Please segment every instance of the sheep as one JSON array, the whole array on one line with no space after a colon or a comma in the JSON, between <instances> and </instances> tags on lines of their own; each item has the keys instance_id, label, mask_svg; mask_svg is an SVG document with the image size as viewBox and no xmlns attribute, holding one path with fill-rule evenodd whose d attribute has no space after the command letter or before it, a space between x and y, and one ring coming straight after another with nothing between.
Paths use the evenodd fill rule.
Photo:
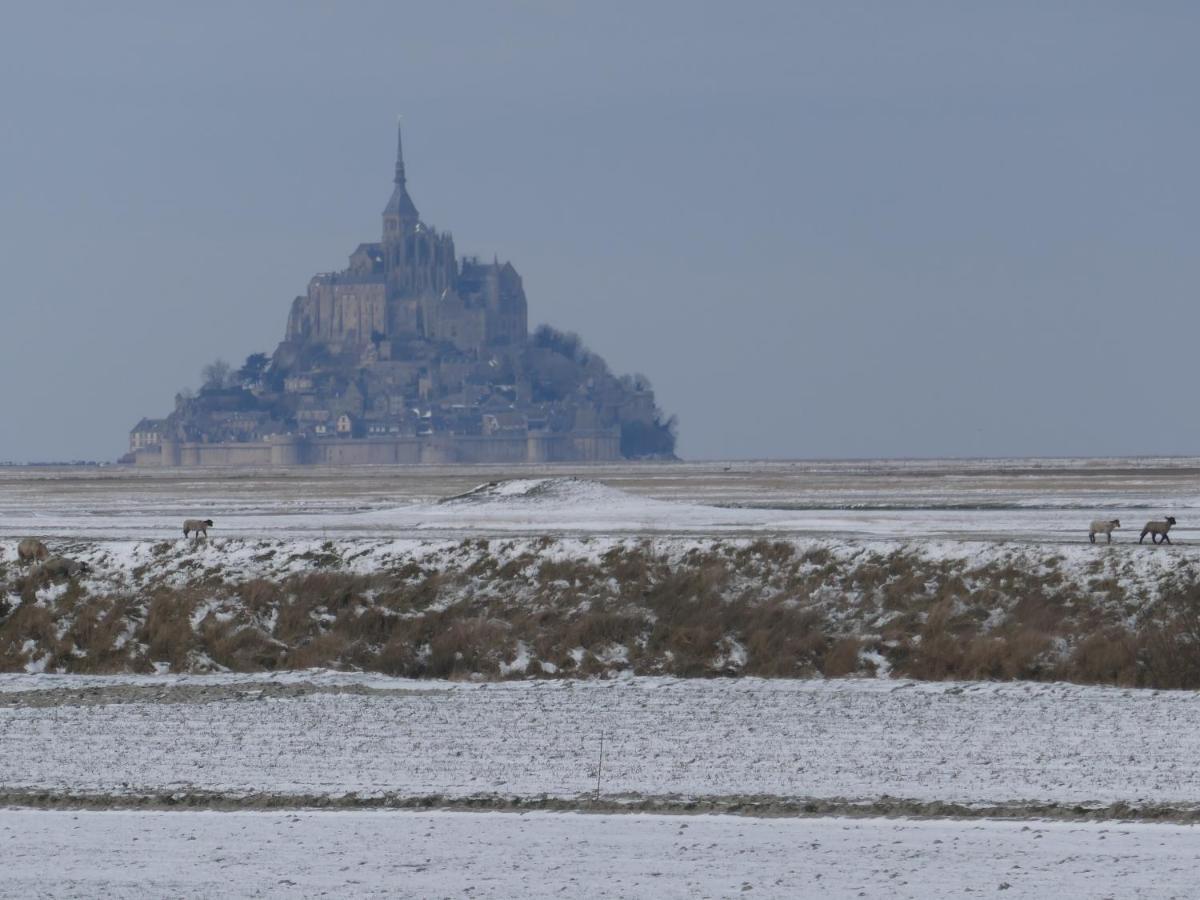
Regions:
<instances>
[{"instance_id":1,"label":"sheep","mask_svg":"<svg viewBox=\"0 0 1200 900\"><path fill-rule=\"evenodd\" d=\"M214 523L212 519L187 519L183 524L183 533L185 538L189 537L189 532L194 533L197 539L202 535L207 538L207 528L213 527Z\"/></svg>"},{"instance_id":2,"label":"sheep","mask_svg":"<svg viewBox=\"0 0 1200 900\"><path fill-rule=\"evenodd\" d=\"M1106 533L1108 542L1111 543L1111 535L1113 530L1121 528L1119 519L1108 520L1098 519L1091 522L1089 530L1089 541L1095 544L1095 536L1100 533Z\"/></svg>"},{"instance_id":3,"label":"sheep","mask_svg":"<svg viewBox=\"0 0 1200 900\"><path fill-rule=\"evenodd\" d=\"M40 573L51 579L65 578L72 579L82 574L90 572L90 566L86 563L60 556L55 556L47 559L39 566Z\"/></svg>"},{"instance_id":4,"label":"sheep","mask_svg":"<svg viewBox=\"0 0 1200 900\"><path fill-rule=\"evenodd\" d=\"M22 563L28 563L33 561L46 559L49 555L48 547L40 541L36 539L28 538L19 542L17 550L18 560Z\"/></svg>"},{"instance_id":5,"label":"sheep","mask_svg":"<svg viewBox=\"0 0 1200 900\"><path fill-rule=\"evenodd\" d=\"M1158 544L1159 542L1171 543L1168 534L1171 527L1176 524L1176 519L1172 516L1167 516L1164 520L1147 522L1142 531L1139 540L1139 545L1143 542L1145 535L1150 534L1152 538L1152 543Z\"/></svg>"}]
</instances>

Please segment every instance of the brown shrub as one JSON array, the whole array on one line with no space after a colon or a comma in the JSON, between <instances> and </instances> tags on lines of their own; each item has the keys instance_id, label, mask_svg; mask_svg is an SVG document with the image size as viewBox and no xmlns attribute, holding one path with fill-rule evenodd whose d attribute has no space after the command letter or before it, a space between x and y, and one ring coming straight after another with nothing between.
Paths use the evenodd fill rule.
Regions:
<instances>
[{"instance_id":1,"label":"brown shrub","mask_svg":"<svg viewBox=\"0 0 1200 900\"><path fill-rule=\"evenodd\" d=\"M311 639L305 639L281 653L279 659L279 667L290 669L323 668L339 668L345 663L348 649L346 638L342 635L330 632L321 634Z\"/></svg>"},{"instance_id":2,"label":"brown shrub","mask_svg":"<svg viewBox=\"0 0 1200 900\"><path fill-rule=\"evenodd\" d=\"M537 561L536 557L529 554L522 554L506 563L497 569L496 574L497 578L508 580L515 579L522 575L529 568L533 566Z\"/></svg>"},{"instance_id":3,"label":"brown shrub","mask_svg":"<svg viewBox=\"0 0 1200 900\"><path fill-rule=\"evenodd\" d=\"M772 601L752 609L746 615L738 638L747 651L747 661L743 670L745 674L769 677L791 677L815 674L830 642L823 617L815 611L802 611L786 606L782 601Z\"/></svg>"},{"instance_id":4,"label":"brown shrub","mask_svg":"<svg viewBox=\"0 0 1200 900\"><path fill-rule=\"evenodd\" d=\"M642 615L625 612L612 612L601 610L589 610L568 624L557 642L567 648L582 647L587 649L604 647L613 644L627 644L641 634L646 625Z\"/></svg>"},{"instance_id":5,"label":"brown shrub","mask_svg":"<svg viewBox=\"0 0 1200 900\"><path fill-rule=\"evenodd\" d=\"M662 642L666 649L671 655L671 673L680 677L694 677L713 674L714 664L719 653L724 631L717 622L709 620L680 625L672 629Z\"/></svg>"},{"instance_id":6,"label":"brown shrub","mask_svg":"<svg viewBox=\"0 0 1200 900\"><path fill-rule=\"evenodd\" d=\"M190 622L190 618L196 604L190 592L163 591L156 592L150 603L145 622L138 634L138 639L147 646L145 655L148 662L168 662L172 671L186 671L190 654L195 647L196 639Z\"/></svg>"},{"instance_id":7,"label":"brown shrub","mask_svg":"<svg viewBox=\"0 0 1200 900\"><path fill-rule=\"evenodd\" d=\"M290 595L298 601L315 606L323 606L332 611L340 610L352 604L368 585L367 580L361 576L339 573L324 573L318 572L291 577L285 583L285 588Z\"/></svg>"},{"instance_id":8,"label":"brown shrub","mask_svg":"<svg viewBox=\"0 0 1200 900\"><path fill-rule=\"evenodd\" d=\"M427 569L423 564L416 560L412 560L404 563L388 572L392 579L400 581L412 581L426 577L434 570ZM483 557L484 560L495 559L492 557Z\"/></svg>"},{"instance_id":9,"label":"brown shrub","mask_svg":"<svg viewBox=\"0 0 1200 900\"><path fill-rule=\"evenodd\" d=\"M22 671L33 655L49 654L52 658L61 654L66 650L57 637L53 616L46 608L32 604L21 604L0 626L0 671ZM36 647L32 654L23 649L27 641L33 641Z\"/></svg>"},{"instance_id":10,"label":"brown shrub","mask_svg":"<svg viewBox=\"0 0 1200 900\"><path fill-rule=\"evenodd\" d=\"M604 572L621 586L623 593L629 590L640 592L641 587L648 581L652 567L652 553L647 545L630 548L618 546L606 552L602 558L604 563Z\"/></svg>"},{"instance_id":11,"label":"brown shrub","mask_svg":"<svg viewBox=\"0 0 1200 900\"><path fill-rule=\"evenodd\" d=\"M331 626L331 631L343 635L350 641L357 641L376 646L381 645L389 640L398 622L396 615L375 607L344 609Z\"/></svg>"},{"instance_id":12,"label":"brown shrub","mask_svg":"<svg viewBox=\"0 0 1200 900\"><path fill-rule=\"evenodd\" d=\"M697 567L683 567L664 571L643 589L643 602L652 609L658 618L669 625L694 622L698 614L697 605L702 603L704 614L711 616L715 610L724 605L722 593L729 579L729 571L724 563L710 560Z\"/></svg>"},{"instance_id":13,"label":"brown shrub","mask_svg":"<svg viewBox=\"0 0 1200 900\"><path fill-rule=\"evenodd\" d=\"M828 678L835 678L855 674L861 670L860 654L862 647L862 642L856 637L843 637L834 641L826 652L821 663L821 673Z\"/></svg>"},{"instance_id":14,"label":"brown shrub","mask_svg":"<svg viewBox=\"0 0 1200 900\"><path fill-rule=\"evenodd\" d=\"M13 590L19 595L21 604L32 605L38 603L37 591L50 584L51 580L41 568L35 568L24 573L16 578L13 583Z\"/></svg>"},{"instance_id":15,"label":"brown shrub","mask_svg":"<svg viewBox=\"0 0 1200 900\"><path fill-rule=\"evenodd\" d=\"M345 611L363 605L362 593L370 587L370 581L364 577L339 573L311 573L301 576L294 576L285 581L281 595L274 600L278 613L272 634L284 643L295 644L319 635L325 628L320 619L322 614L337 617Z\"/></svg>"},{"instance_id":16,"label":"brown shrub","mask_svg":"<svg viewBox=\"0 0 1200 900\"><path fill-rule=\"evenodd\" d=\"M376 669L385 674L404 677L418 677L423 673L424 665L421 659L419 646L402 636L395 636L376 655Z\"/></svg>"},{"instance_id":17,"label":"brown shrub","mask_svg":"<svg viewBox=\"0 0 1200 900\"><path fill-rule=\"evenodd\" d=\"M225 629L215 628L206 634L207 652L215 662L235 671L250 672L278 669L287 649L279 642L272 639L259 628L248 626L233 626Z\"/></svg>"},{"instance_id":18,"label":"brown shrub","mask_svg":"<svg viewBox=\"0 0 1200 900\"><path fill-rule=\"evenodd\" d=\"M1001 634L975 637L966 645L962 658L960 671L950 677L965 679L1005 680L1022 679L1036 679L1046 674L1042 658L1050 646L1050 641L1045 636L1032 631L1025 630L1012 634Z\"/></svg>"},{"instance_id":19,"label":"brown shrub","mask_svg":"<svg viewBox=\"0 0 1200 900\"><path fill-rule=\"evenodd\" d=\"M274 624L273 633L277 639L290 643L296 643L313 637L323 630L322 622L317 618L318 611L325 608L310 598L304 600L294 597L287 597L280 603L276 620Z\"/></svg>"},{"instance_id":20,"label":"brown shrub","mask_svg":"<svg viewBox=\"0 0 1200 900\"><path fill-rule=\"evenodd\" d=\"M1172 585L1165 589L1154 611L1155 618L1144 625L1139 636L1143 679L1151 686L1164 689L1200 689L1200 587Z\"/></svg>"},{"instance_id":21,"label":"brown shrub","mask_svg":"<svg viewBox=\"0 0 1200 900\"><path fill-rule=\"evenodd\" d=\"M1137 644L1132 635L1122 630L1113 629L1106 632L1093 634L1086 637L1077 645L1063 668L1063 674L1066 679L1078 683L1097 683L1133 686L1138 683Z\"/></svg>"},{"instance_id":22,"label":"brown shrub","mask_svg":"<svg viewBox=\"0 0 1200 900\"><path fill-rule=\"evenodd\" d=\"M425 577L406 592L405 605L411 609L424 609L437 602L443 585L443 579L441 573L433 572Z\"/></svg>"},{"instance_id":23,"label":"brown shrub","mask_svg":"<svg viewBox=\"0 0 1200 900\"><path fill-rule=\"evenodd\" d=\"M962 644L950 634L943 631L926 635L918 642L910 642L907 647L908 651L906 661L897 669L900 673L913 678L924 680L943 680L959 677L962 667L964 652Z\"/></svg>"},{"instance_id":24,"label":"brown shrub","mask_svg":"<svg viewBox=\"0 0 1200 900\"><path fill-rule=\"evenodd\" d=\"M923 575L910 571L897 574L882 587L882 606L889 609L907 609L915 603L927 602L926 580Z\"/></svg>"},{"instance_id":25,"label":"brown shrub","mask_svg":"<svg viewBox=\"0 0 1200 900\"><path fill-rule=\"evenodd\" d=\"M1067 615L1066 598L1061 594L1047 595L1040 584L1034 582L1016 585L1017 600L1008 613L1010 622L1022 628L1046 634L1057 634L1061 632Z\"/></svg>"},{"instance_id":26,"label":"brown shrub","mask_svg":"<svg viewBox=\"0 0 1200 900\"><path fill-rule=\"evenodd\" d=\"M452 677L477 673L494 676L498 674L500 659L508 648L505 643L506 630L502 624L495 621L482 619L465 619L456 622L434 637L430 644L430 653L423 674L432 677Z\"/></svg>"},{"instance_id":27,"label":"brown shrub","mask_svg":"<svg viewBox=\"0 0 1200 900\"><path fill-rule=\"evenodd\" d=\"M923 680L942 680L961 676L964 658L964 644L961 636L953 626L953 603L949 600L942 600L931 608L918 640L908 640L905 660L902 666L903 674Z\"/></svg>"},{"instance_id":28,"label":"brown shrub","mask_svg":"<svg viewBox=\"0 0 1200 900\"><path fill-rule=\"evenodd\" d=\"M238 586L236 590L237 595L248 611L256 615L264 616L281 603L283 592L278 584L259 578L244 583Z\"/></svg>"},{"instance_id":29,"label":"brown shrub","mask_svg":"<svg viewBox=\"0 0 1200 900\"><path fill-rule=\"evenodd\" d=\"M79 651L79 655L72 655L67 667L68 672L98 674L125 672L130 663L129 647L117 648L116 642L130 624L130 602L128 598L115 599L106 597L94 599L80 606L72 624L66 635Z\"/></svg>"}]
</instances>

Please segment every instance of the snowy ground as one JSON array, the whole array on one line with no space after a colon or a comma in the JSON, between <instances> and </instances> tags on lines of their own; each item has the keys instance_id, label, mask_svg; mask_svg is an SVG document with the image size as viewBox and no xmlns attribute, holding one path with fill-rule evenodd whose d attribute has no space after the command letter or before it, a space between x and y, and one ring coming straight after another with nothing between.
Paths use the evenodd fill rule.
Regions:
<instances>
[{"instance_id":1,"label":"snowy ground","mask_svg":"<svg viewBox=\"0 0 1200 900\"><path fill-rule=\"evenodd\" d=\"M695 798L872 802L888 796L917 806L938 802L1018 808L1162 804L1185 812L1200 807L1200 695L1190 692L1159 692L1030 683L956 684L877 680L643 679L472 684L296 673L286 676L91 677L6 676L0 699L0 786L11 793L114 797L178 792L297 802L355 794L360 797L590 798L596 787L600 737L604 733L602 798Z\"/></svg>"},{"instance_id":2,"label":"snowy ground","mask_svg":"<svg viewBox=\"0 0 1200 900\"><path fill-rule=\"evenodd\" d=\"M857 819L754 819L724 816L689 816L395 812L57 812L0 809L0 844L5 858L0 898L213 896L477 898L628 897L959 897L971 893L1009 897L1194 897L1195 874L1200 858L1195 827L1179 825Z\"/></svg>"},{"instance_id":3,"label":"snowy ground","mask_svg":"<svg viewBox=\"0 0 1200 900\"><path fill-rule=\"evenodd\" d=\"M0 800L34 805L71 799L130 806L148 795L241 804L240 812L0 809L1 896L290 896L947 896L1004 891L1006 896L1194 896L1195 832L1187 825L945 819L907 820L365 810L315 811L298 808L331 800L348 806L429 797L451 803L554 799L585 807L600 781L602 800L618 806L654 797L677 808L690 798L783 813L810 799L838 808L936 814L938 803L956 803L964 813L1193 817L1200 807L1200 695L1047 684L922 684L905 681L619 680L470 684L305 672L273 676L0 676ZM366 573L414 559L433 566L469 552L589 558L647 535L672 554L719 540L779 538L851 558L903 549L934 558L1041 568L1050 557L1069 579L1112 577L1139 599L1167 576L1200 567L1200 460L981 460L950 462L729 463L628 466L258 471L0 470L0 564L11 563L17 538L33 535L96 566L86 588L148 591L150 583L266 577L323 567ZM1169 512L1179 518L1175 547L1135 546L1141 522ZM1086 543L1087 521L1120 516L1125 526L1112 547ZM209 543L184 544L179 522L197 515L218 520ZM466 537L502 538L485 551L461 544Z\"/></svg>"},{"instance_id":4,"label":"snowy ground","mask_svg":"<svg viewBox=\"0 0 1200 900\"><path fill-rule=\"evenodd\" d=\"M221 473L47 474L31 484L0 468L0 564L14 563L17 539L31 534L45 539L51 550L91 564L93 573L84 583L93 592L143 590L162 583L178 588L203 580L276 579L319 568L363 574L391 570L415 560L429 566L470 565L467 556L491 555L502 563L518 556L597 561L611 548L652 540L657 551L678 556L725 541L788 540L801 551L823 549L846 561L900 551L929 559L955 560L972 567L998 563L1036 572L1051 562L1075 582L1110 577L1135 596L1153 598L1163 577L1198 578L1200 550L1193 528L1200 520L1200 468L1186 461L1018 462L985 468L982 463L870 464L747 464L744 478L706 466L616 467L586 473L607 481L561 476L482 482L491 470L431 477L428 483L394 469L229 476ZM1171 511L1179 521L1170 547L1136 543L1142 521ZM1087 527L1092 518L1126 518L1113 543L1088 543ZM184 539L179 526L184 516L210 515L217 521L207 542ZM468 538L491 538L491 545L463 545ZM431 499L428 490L458 491Z\"/></svg>"},{"instance_id":5,"label":"snowy ground","mask_svg":"<svg viewBox=\"0 0 1200 900\"><path fill-rule=\"evenodd\" d=\"M367 536L255 538L219 537L198 541L175 539L169 541L66 538L48 541L52 551L87 563L91 571L78 580L93 594L115 591L142 591L159 585L179 588L215 578L231 583L257 578L279 581L291 575L321 570L365 575L394 571L412 562L441 571L464 571L487 557L499 565L522 559L532 567L550 561L577 561L598 565L612 549L645 547L678 561L694 550L704 553L750 545L753 538L672 535L634 538L605 534L547 540L527 536L493 539L485 544L457 540ZM1200 544L1177 543L1167 548L1126 543L1110 545L1075 542L1048 547L1031 543L974 540L892 539L847 540L764 534L763 539L790 541L798 554L824 550L852 570L857 563L875 562L895 552L913 556L914 561L949 561L972 570L986 565L1011 566L1033 573L1051 566L1081 586L1096 578L1116 578L1129 593L1150 599L1164 579L1200 580ZM518 596L520 583L505 586ZM22 572L14 563L8 571L11 576ZM486 593L490 586L482 581L476 588Z\"/></svg>"},{"instance_id":6,"label":"snowy ground","mask_svg":"<svg viewBox=\"0 0 1200 900\"><path fill-rule=\"evenodd\" d=\"M163 539L176 537L183 517L210 516L218 521L214 534L246 537L419 535L427 537L516 534L765 534L875 539L1027 540L1070 543L1086 540L1087 523L1096 516L1123 518L1119 540L1132 541L1145 520L1171 512L1179 519L1177 535L1186 542L1200 521L1200 459L1137 460L1028 460L691 463L583 466L245 470L0 469L0 540L33 534L54 537ZM483 483L515 480L525 486L444 505L437 500L464 493Z\"/></svg>"}]
</instances>

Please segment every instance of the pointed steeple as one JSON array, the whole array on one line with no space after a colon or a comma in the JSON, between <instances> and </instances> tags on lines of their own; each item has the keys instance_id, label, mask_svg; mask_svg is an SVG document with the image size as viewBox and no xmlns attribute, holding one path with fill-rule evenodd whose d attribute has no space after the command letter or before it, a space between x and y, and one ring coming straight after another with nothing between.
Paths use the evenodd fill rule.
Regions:
<instances>
[{"instance_id":1,"label":"pointed steeple","mask_svg":"<svg viewBox=\"0 0 1200 900\"><path fill-rule=\"evenodd\" d=\"M402 148L402 136L400 126L398 122L397 131L397 154L394 180L395 186L392 196L383 213L385 220L385 237L389 231L386 220L390 217L415 222L419 217L417 210L406 189L406 179Z\"/></svg>"},{"instance_id":2,"label":"pointed steeple","mask_svg":"<svg viewBox=\"0 0 1200 900\"><path fill-rule=\"evenodd\" d=\"M403 158L401 120L398 118L397 129L397 151L394 181L396 185L404 186L406 182L405 170Z\"/></svg>"}]
</instances>

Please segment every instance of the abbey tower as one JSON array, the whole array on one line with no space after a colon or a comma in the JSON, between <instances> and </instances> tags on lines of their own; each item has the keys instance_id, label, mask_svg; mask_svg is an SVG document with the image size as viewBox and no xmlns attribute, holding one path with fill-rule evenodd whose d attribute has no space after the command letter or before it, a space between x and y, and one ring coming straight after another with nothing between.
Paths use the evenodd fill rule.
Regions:
<instances>
[{"instance_id":1,"label":"abbey tower","mask_svg":"<svg viewBox=\"0 0 1200 900\"><path fill-rule=\"evenodd\" d=\"M391 357L391 347L379 344L417 339L451 344L465 352L519 347L527 335L527 307L521 280L510 263L485 265L466 259L459 264L452 236L423 223L407 188L402 138L398 130L393 192L382 214L381 241L362 244L351 254L348 267L341 272L316 275L310 282L307 295L295 300L288 322L287 342L324 342L339 351L375 344L384 357Z\"/></svg>"}]
</instances>

